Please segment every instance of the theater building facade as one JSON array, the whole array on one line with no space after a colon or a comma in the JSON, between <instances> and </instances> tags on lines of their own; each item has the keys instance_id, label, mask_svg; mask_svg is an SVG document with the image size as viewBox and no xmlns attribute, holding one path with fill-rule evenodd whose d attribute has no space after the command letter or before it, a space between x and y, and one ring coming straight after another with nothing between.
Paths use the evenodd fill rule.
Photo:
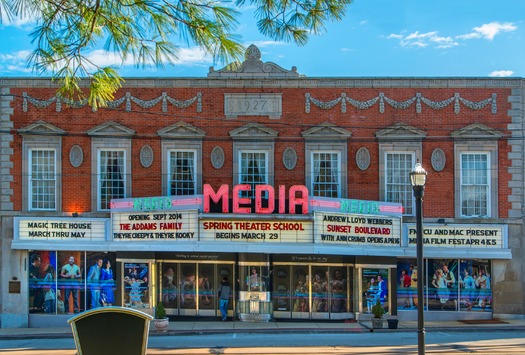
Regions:
<instances>
[{"instance_id":1,"label":"theater building facade","mask_svg":"<svg viewBox=\"0 0 525 355\"><path fill-rule=\"evenodd\" d=\"M69 101L58 96L51 80L40 78L1 78L0 290L1 328L64 325L73 313L110 305L136 308L151 313L161 301L171 318L219 316L217 288L225 276L234 287L229 314L242 321L267 321L273 319L367 320L371 306L379 302L393 318L415 321L418 307L425 307L426 319L476 319L524 317L525 269L523 218L524 80L520 78L331 78L309 77L262 60L258 47L250 46L241 65L213 69L203 78L128 79L106 108L93 109L81 101ZM409 174L418 161L428 173L423 205L424 272L420 274L416 260L416 229L415 204ZM419 282L424 283L424 305L419 304L415 291Z\"/></svg>"}]
</instances>

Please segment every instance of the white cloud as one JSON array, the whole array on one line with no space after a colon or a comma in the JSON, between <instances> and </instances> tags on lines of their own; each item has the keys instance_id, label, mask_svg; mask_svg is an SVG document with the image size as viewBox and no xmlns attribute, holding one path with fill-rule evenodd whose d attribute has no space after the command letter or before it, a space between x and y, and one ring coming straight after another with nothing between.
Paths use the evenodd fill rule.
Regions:
<instances>
[{"instance_id":1,"label":"white cloud","mask_svg":"<svg viewBox=\"0 0 525 355\"><path fill-rule=\"evenodd\" d=\"M517 26L512 23L508 22L503 23L497 22L492 22L490 23L481 25L481 26L473 28L473 32L466 34L457 36L456 38L463 39L474 39L481 38L489 40L493 40L495 36L503 32L511 32L517 30Z\"/></svg>"},{"instance_id":2,"label":"white cloud","mask_svg":"<svg viewBox=\"0 0 525 355\"><path fill-rule=\"evenodd\" d=\"M2 65L0 68L0 72L8 72L11 74L32 72L32 68L27 68L27 60L31 51L26 50L5 54L0 54L0 61ZM190 48L181 48L178 52L178 59L174 61L174 65L185 66L190 66L209 65L213 62L211 56L207 55L204 51L197 47ZM135 65L132 58L129 58L123 62L120 56L113 52L109 52L104 50L95 50L84 55L95 65L99 66L130 67ZM155 63L151 62L147 65L152 65ZM168 60L164 62L168 65ZM95 69L92 67L87 70Z\"/></svg>"},{"instance_id":3,"label":"white cloud","mask_svg":"<svg viewBox=\"0 0 525 355\"><path fill-rule=\"evenodd\" d=\"M9 19L5 12L6 11L2 11L1 25L5 27L13 27L20 28L28 25L33 26L37 19L34 15L28 14L22 17L18 16L14 16L10 18Z\"/></svg>"},{"instance_id":4,"label":"white cloud","mask_svg":"<svg viewBox=\"0 0 525 355\"><path fill-rule=\"evenodd\" d=\"M11 62L18 61L26 61L28 56L31 52L28 50L24 50L16 52L15 52L11 54L0 54L0 60L3 61Z\"/></svg>"},{"instance_id":5,"label":"white cloud","mask_svg":"<svg viewBox=\"0 0 525 355\"><path fill-rule=\"evenodd\" d=\"M285 42L273 41L251 41L253 42L245 43L244 46L247 47L252 44L260 48L262 48L274 46L283 46L287 44Z\"/></svg>"},{"instance_id":6,"label":"white cloud","mask_svg":"<svg viewBox=\"0 0 525 355\"><path fill-rule=\"evenodd\" d=\"M388 39L402 39L403 37L403 35L399 34L391 34L386 37Z\"/></svg>"},{"instance_id":7,"label":"white cloud","mask_svg":"<svg viewBox=\"0 0 525 355\"><path fill-rule=\"evenodd\" d=\"M108 52L104 50L96 50L86 55L88 59L98 66L132 66L136 64L133 60L133 58L127 58L126 61L122 61L122 59L116 52ZM192 47L190 48L180 48L177 54L178 59L174 60L174 65L193 65L207 63L211 63L213 59L201 49L197 47ZM154 64L151 60L147 65L152 65ZM165 61L166 65L168 62L166 59Z\"/></svg>"},{"instance_id":8,"label":"white cloud","mask_svg":"<svg viewBox=\"0 0 525 355\"><path fill-rule=\"evenodd\" d=\"M28 73L32 71L31 68L27 68L27 61L28 57L31 52L28 50L19 51L7 54L0 54L0 63L2 63L2 67L0 68L0 72L12 74L21 73Z\"/></svg>"},{"instance_id":9,"label":"white cloud","mask_svg":"<svg viewBox=\"0 0 525 355\"><path fill-rule=\"evenodd\" d=\"M420 34L419 31L417 31L405 37L405 40L409 41L415 39L422 39L431 37L436 35L438 33L436 32L431 32Z\"/></svg>"},{"instance_id":10,"label":"white cloud","mask_svg":"<svg viewBox=\"0 0 525 355\"><path fill-rule=\"evenodd\" d=\"M399 34L391 34L385 38L392 39L396 39L400 41L401 46L406 47L415 47L424 48L430 46L434 46L441 49L450 48L459 45L452 37L445 37L439 36L437 31L422 33L417 31L407 35Z\"/></svg>"},{"instance_id":11,"label":"white cloud","mask_svg":"<svg viewBox=\"0 0 525 355\"><path fill-rule=\"evenodd\" d=\"M513 75L514 73L513 71L509 70L500 70L498 71L494 71L489 74L489 77L509 77Z\"/></svg>"}]
</instances>

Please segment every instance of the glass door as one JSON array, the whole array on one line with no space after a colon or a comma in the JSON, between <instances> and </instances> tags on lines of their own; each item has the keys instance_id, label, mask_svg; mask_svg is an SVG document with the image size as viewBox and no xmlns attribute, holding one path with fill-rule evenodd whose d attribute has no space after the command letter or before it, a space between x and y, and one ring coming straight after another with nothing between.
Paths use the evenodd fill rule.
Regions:
<instances>
[{"instance_id":1,"label":"glass door","mask_svg":"<svg viewBox=\"0 0 525 355\"><path fill-rule=\"evenodd\" d=\"M199 273L198 284L198 311L199 315L208 316L214 316L216 315L215 311L217 308L216 291L220 282L216 278L216 273L214 270L215 264L198 264Z\"/></svg>"},{"instance_id":2,"label":"glass door","mask_svg":"<svg viewBox=\"0 0 525 355\"><path fill-rule=\"evenodd\" d=\"M330 302L330 319L345 319L350 309L349 294L347 271L347 267L331 266L329 269L329 280Z\"/></svg>"},{"instance_id":3,"label":"glass door","mask_svg":"<svg viewBox=\"0 0 525 355\"><path fill-rule=\"evenodd\" d=\"M179 279L180 291L179 314L182 315L197 315L197 300L196 269L196 263L182 263L178 265L180 270Z\"/></svg>"},{"instance_id":4,"label":"glass door","mask_svg":"<svg viewBox=\"0 0 525 355\"><path fill-rule=\"evenodd\" d=\"M178 303L179 297L178 290L179 292L178 283L178 264L169 262L160 264L159 268L161 277L160 299L163 304L168 315L178 315Z\"/></svg>"},{"instance_id":5,"label":"glass door","mask_svg":"<svg viewBox=\"0 0 525 355\"><path fill-rule=\"evenodd\" d=\"M292 303L293 301L292 316L294 318L306 318L306 319L310 318L310 308L309 285L309 281L308 277L309 273L309 265L294 265L293 268L292 281L293 287L292 292Z\"/></svg>"},{"instance_id":6,"label":"glass door","mask_svg":"<svg viewBox=\"0 0 525 355\"><path fill-rule=\"evenodd\" d=\"M236 306L236 300L238 299L239 287L239 281L234 273L233 264L217 264L215 283L215 290L218 290L222 281L225 276L232 287L232 292L230 296L230 300L228 304L228 317L234 316L234 310ZM214 307L216 316L220 316L219 304L218 297L216 297L215 305Z\"/></svg>"},{"instance_id":7,"label":"glass door","mask_svg":"<svg viewBox=\"0 0 525 355\"><path fill-rule=\"evenodd\" d=\"M290 318L291 316L292 305L291 294L291 266L287 265L275 265L273 271L273 302L274 316L280 318Z\"/></svg>"}]
</instances>

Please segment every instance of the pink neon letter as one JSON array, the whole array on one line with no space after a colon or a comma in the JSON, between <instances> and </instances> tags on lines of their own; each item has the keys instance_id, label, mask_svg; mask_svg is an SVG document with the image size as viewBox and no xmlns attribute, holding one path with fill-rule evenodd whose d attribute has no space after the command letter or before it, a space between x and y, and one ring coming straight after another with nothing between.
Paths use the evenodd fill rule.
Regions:
<instances>
[{"instance_id":1,"label":"pink neon letter","mask_svg":"<svg viewBox=\"0 0 525 355\"><path fill-rule=\"evenodd\" d=\"M255 210L256 213L266 214L270 214L274 211L275 205L275 192L273 187L269 185L256 185L255 188L256 188L255 197L256 197ZM264 208L262 205L262 196L264 191L268 192L268 207Z\"/></svg>"},{"instance_id":2,"label":"pink neon letter","mask_svg":"<svg viewBox=\"0 0 525 355\"><path fill-rule=\"evenodd\" d=\"M303 185L292 185L289 190L289 214L295 214L295 206L299 204L302 205L302 214L308 214L308 189ZM296 196L296 192L301 192L301 197L297 198Z\"/></svg>"},{"instance_id":3,"label":"pink neon letter","mask_svg":"<svg viewBox=\"0 0 525 355\"><path fill-rule=\"evenodd\" d=\"M204 212L209 214L210 210L210 204L209 199L211 198L217 204L222 197L222 213L228 213L228 203L229 199L228 192L228 184L222 184L217 193L215 193L212 187L208 184L203 184L204 206Z\"/></svg>"},{"instance_id":4,"label":"pink neon letter","mask_svg":"<svg viewBox=\"0 0 525 355\"><path fill-rule=\"evenodd\" d=\"M251 186L247 184L242 184L234 186L233 191L233 213L251 213L251 207L240 207L239 205L241 204L246 205L246 204L250 205L251 201L250 198L245 198L239 197L239 193L242 191L249 191L251 190Z\"/></svg>"}]
</instances>

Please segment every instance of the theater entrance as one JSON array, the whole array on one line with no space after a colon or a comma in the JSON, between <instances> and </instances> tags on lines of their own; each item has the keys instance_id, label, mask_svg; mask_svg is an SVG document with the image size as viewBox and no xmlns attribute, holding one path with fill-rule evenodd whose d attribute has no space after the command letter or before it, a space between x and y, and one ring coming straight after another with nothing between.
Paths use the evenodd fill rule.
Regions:
<instances>
[{"instance_id":1,"label":"theater entrance","mask_svg":"<svg viewBox=\"0 0 525 355\"><path fill-rule=\"evenodd\" d=\"M353 275L353 266L342 264L293 263L273 263L273 305L275 318L308 319L344 319L351 318L353 314L353 299L352 295Z\"/></svg>"},{"instance_id":2,"label":"theater entrance","mask_svg":"<svg viewBox=\"0 0 525 355\"><path fill-rule=\"evenodd\" d=\"M234 268L234 262L184 261L167 260L158 262L157 267L159 271L160 289L158 302L162 302L168 315L193 316L219 316L217 291L224 276L228 277L234 289L235 285ZM229 313L233 314L234 302L230 302L229 307Z\"/></svg>"}]
</instances>

